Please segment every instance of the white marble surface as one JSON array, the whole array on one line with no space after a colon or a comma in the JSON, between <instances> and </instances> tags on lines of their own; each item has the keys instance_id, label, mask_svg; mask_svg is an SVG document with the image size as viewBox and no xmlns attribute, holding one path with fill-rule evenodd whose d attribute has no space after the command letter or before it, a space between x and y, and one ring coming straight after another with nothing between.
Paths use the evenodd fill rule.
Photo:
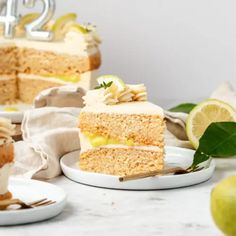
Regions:
<instances>
[{"instance_id":1,"label":"white marble surface","mask_svg":"<svg viewBox=\"0 0 236 236\"><path fill-rule=\"evenodd\" d=\"M213 178L206 182L198 185L179 189L156 191L129 191L102 189L78 184L69 180L62 176L50 181L51 182L61 187L68 192L68 203L62 214L53 219L43 222L28 225L5 227L0 227L0 235L9 236L35 236L84 235L137 235L180 236L184 235L193 236L205 235L210 236L218 236L222 235L215 226L212 220L209 208L210 194L212 187L223 178L231 174L235 174L236 166L236 159L226 159L228 160L217 159L217 167Z\"/></svg>"}]
</instances>

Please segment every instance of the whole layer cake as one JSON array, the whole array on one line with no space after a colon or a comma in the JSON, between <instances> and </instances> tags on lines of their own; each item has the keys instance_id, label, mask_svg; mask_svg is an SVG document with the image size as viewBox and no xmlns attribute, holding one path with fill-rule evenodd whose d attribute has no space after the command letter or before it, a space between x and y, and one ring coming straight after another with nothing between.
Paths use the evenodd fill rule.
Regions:
<instances>
[{"instance_id":1,"label":"whole layer cake","mask_svg":"<svg viewBox=\"0 0 236 236\"><path fill-rule=\"evenodd\" d=\"M3 118L0 118L0 201L8 199L12 197L11 193L8 190L8 182L14 157L13 147L12 140L11 136L14 135L15 131L15 126L11 124L12 123L8 120Z\"/></svg>"},{"instance_id":2,"label":"whole layer cake","mask_svg":"<svg viewBox=\"0 0 236 236\"><path fill-rule=\"evenodd\" d=\"M16 29L16 35L14 39L6 39L1 36L0 41L0 104L4 104L9 102L13 102L18 99L26 103L32 103L36 95L41 91L48 88L72 83L80 85L87 90L94 87L97 70L102 62L98 45L100 41L93 26L84 27L72 21L66 24L62 24L65 19L65 15L54 23L50 23L49 29L54 30L55 35L58 36L58 31L61 31L60 37L55 37L53 41L46 42L44 41L34 41L26 39L23 29L22 24Z\"/></svg>"},{"instance_id":3,"label":"whole layer cake","mask_svg":"<svg viewBox=\"0 0 236 236\"><path fill-rule=\"evenodd\" d=\"M126 85L119 79L112 76L103 78L103 82L99 81L101 85L99 89L88 91L84 99L86 105L81 111L79 119L79 123L81 147L79 166L81 170L116 175L124 175L135 174L157 170L162 170L164 166L164 132L165 126L163 110L158 106L146 101L146 88L142 85Z\"/></svg>"}]
</instances>

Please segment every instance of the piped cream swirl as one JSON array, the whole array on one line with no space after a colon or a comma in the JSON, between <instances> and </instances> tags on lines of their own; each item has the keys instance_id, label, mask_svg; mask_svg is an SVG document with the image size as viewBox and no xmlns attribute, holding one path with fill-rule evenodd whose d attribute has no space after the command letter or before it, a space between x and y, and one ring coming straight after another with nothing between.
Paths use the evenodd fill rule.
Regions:
<instances>
[{"instance_id":1,"label":"piped cream swirl","mask_svg":"<svg viewBox=\"0 0 236 236\"><path fill-rule=\"evenodd\" d=\"M125 85L124 89L123 90L119 90L114 83L110 87L97 89L88 91L86 95L83 97L85 105L90 106L97 104L114 105L120 103L126 102L143 101L147 101L147 93L146 88L144 84L130 85Z\"/></svg>"},{"instance_id":2,"label":"piped cream swirl","mask_svg":"<svg viewBox=\"0 0 236 236\"><path fill-rule=\"evenodd\" d=\"M110 104L112 105L117 103L117 100L113 97L112 93L108 92L107 90L102 88L102 89L89 90L83 98L84 100L84 104L88 106L91 106L95 104Z\"/></svg>"},{"instance_id":3,"label":"piped cream swirl","mask_svg":"<svg viewBox=\"0 0 236 236\"><path fill-rule=\"evenodd\" d=\"M132 100L135 101L147 101L147 92L146 88L144 84L139 84L135 85L127 85L127 86L131 91L132 95L133 93Z\"/></svg>"},{"instance_id":4,"label":"piped cream swirl","mask_svg":"<svg viewBox=\"0 0 236 236\"><path fill-rule=\"evenodd\" d=\"M0 119L0 145L6 144L7 143L11 143L13 140L11 136L13 136L15 133L15 125L13 125L9 119L1 118Z\"/></svg>"}]
</instances>

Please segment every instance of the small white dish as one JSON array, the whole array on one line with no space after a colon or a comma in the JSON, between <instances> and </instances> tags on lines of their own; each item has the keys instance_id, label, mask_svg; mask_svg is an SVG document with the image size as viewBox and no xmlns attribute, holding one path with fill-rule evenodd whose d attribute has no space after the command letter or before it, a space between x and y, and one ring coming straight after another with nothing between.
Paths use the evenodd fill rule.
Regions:
<instances>
[{"instance_id":1,"label":"small white dish","mask_svg":"<svg viewBox=\"0 0 236 236\"><path fill-rule=\"evenodd\" d=\"M35 201L46 198L49 200L55 201L55 203L51 205L38 207L30 209L18 210L0 211L0 226L12 225L16 225L36 222L45 220L56 216L61 213L64 208L66 201L66 193L60 188L54 185L45 182L33 180L13 178L10 178L9 185L9 189L13 195L13 198L17 198L27 203Z\"/></svg>"},{"instance_id":2,"label":"small white dish","mask_svg":"<svg viewBox=\"0 0 236 236\"><path fill-rule=\"evenodd\" d=\"M215 167L215 163L213 159L209 166L209 167L197 172L180 175L174 175L158 176L124 182L120 182L118 176L114 176L110 175L95 173L82 171L78 168L79 150L68 154L61 158L61 166L64 173L68 178L76 182L88 185L99 187L115 189L134 190L146 190L167 189L183 187L189 186L201 183L207 180L212 177ZM169 167L177 166L185 168L189 167L192 163L194 154L193 150L175 147L166 147L165 164Z\"/></svg>"},{"instance_id":3,"label":"small white dish","mask_svg":"<svg viewBox=\"0 0 236 236\"><path fill-rule=\"evenodd\" d=\"M29 104L19 103L15 103L17 104L5 105L0 105L0 117L2 117L10 119L14 123L21 123L23 118L24 114L25 111L33 108L33 106ZM9 112L4 111L5 107L6 108L15 108L19 111Z\"/></svg>"}]
</instances>

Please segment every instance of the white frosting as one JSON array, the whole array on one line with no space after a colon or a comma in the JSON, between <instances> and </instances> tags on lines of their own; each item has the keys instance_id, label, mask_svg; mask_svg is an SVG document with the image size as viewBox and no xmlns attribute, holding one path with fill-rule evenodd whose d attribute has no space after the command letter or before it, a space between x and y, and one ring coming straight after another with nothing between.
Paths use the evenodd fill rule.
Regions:
<instances>
[{"instance_id":1,"label":"white frosting","mask_svg":"<svg viewBox=\"0 0 236 236\"><path fill-rule=\"evenodd\" d=\"M164 117L164 113L162 108L152 103L146 101L140 102L136 101L138 102L133 102L121 103L114 105L98 104L90 106L87 106L82 109L81 112L101 113L106 113L125 114L134 114L153 115L157 115L163 117Z\"/></svg>"},{"instance_id":2,"label":"white frosting","mask_svg":"<svg viewBox=\"0 0 236 236\"><path fill-rule=\"evenodd\" d=\"M134 95L130 89L128 88L126 89L124 90L126 91L121 92L117 98L118 102L129 102L133 101L133 97Z\"/></svg>"},{"instance_id":3,"label":"white frosting","mask_svg":"<svg viewBox=\"0 0 236 236\"><path fill-rule=\"evenodd\" d=\"M147 101L147 92L146 88L144 84L139 84L135 85L128 85L126 86L130 89L133 96L132 95L132 100L137 101Z\"/></svg>"},{"instance_id":4,"label":"white frosting","mask_svg":"<svg viewBox=\"0 0 236 236\"><path fill-rule=\"evenodd\" d=\"M8 192L8 182L11 171L12 163L8 163L6 164L1 168L0 169L0 195L2 195Z\"/></svg>"},{"instance_id":5,"label":"white frosting","mask_svg":"<svg viewBox=\"0 0 236 236\"><path fill-rule=\"evenodd\" d=\"M156 146L139 146L135 145L133 146L129 146L122 144L111 144L102 146L99 147L106 148L121 148L132 149L136 149L148 151L152 151L156 152L161 151L160 147ZM81 147L81 153L90 150L95 148L90 144L90 142L89 141L84 134L80 131L79 132Z\"/></svg>"},{"instance_id":6,"label":"white frosting","mask_svg":"<svg viewBox=\"0 0 236 236\"><path fill-rule=\"evenodd\" d=\"M81 74L80 80L78 84L79 85L86 90L92 89L96 87L97 83L96 79L98 76L99 72L98 71L100 70L92 70L94 71L89 71Z\"/></svg>"},{"instance_id":7,"label":"white frosting","mask_svg":"<svg viewBox=\"0 0 236 236\"><path fill-rule=\"evenodd\" d=\"M81 147L81 153L84 152L86 152L88 150L93 149L93 148L89 141L83 133L79 130L80 145Z\"/></svg>"},{"instance_id":8,"label":"white frosting","mask_svg":"<svg viewBox=\"0 0 236 236\"><path fill-rule=\"evenodd\" d=\"M117 103L118 103L118 101L117 99L113 97L113 95L109 90L102 88L98 89L96 89L88 91L84 97L83 96L84 104L86 104L88 106L107 104L113 105Z\"/></svg>"},{"instance_id":9,"label":"white frosting","mask_svg":"<svg viewBox=\"0 0 236 236\"><path fill-rule=\"evenodd\" d=\"M123 148L130 149L134 148L132 149L137 149L147 151L155 151L153 152L157 151L156 152L163 150L160 147L156 146L140 146L142 145L137 146L133 145L135 146L130 146L118 144L112 144L103 146L100 147L107 148Z\"/></svg>"},{"instance_id":10,"label":"white frosting","mask_svg":"<svg viewBox=\"0 0 236 236\"><path fill-rule=\"evenodd\" d=\"M0 81L9 80L15 80L15 77L11 75L0 75Z\"/></svg>"},{"instance_id":11,"label":"white frosting","mask_svg":"<svg viewBox=\"0 0 236 236\"><path fill-rule=\"evenodd\" d=\"M98 44L94 41L92 41L92 37L88 34L84 34L77 32L73 31L69 31L66 35L64 41L52 41L48 42L40 41L32 41L25 38L21 38L7 39L3 37L0 38L0 47L10 47L27 48L31 48L36 49L42 51L48 51L63 54L86 56L92 55L98 51Z\"/></svg>"}]
</instances>

